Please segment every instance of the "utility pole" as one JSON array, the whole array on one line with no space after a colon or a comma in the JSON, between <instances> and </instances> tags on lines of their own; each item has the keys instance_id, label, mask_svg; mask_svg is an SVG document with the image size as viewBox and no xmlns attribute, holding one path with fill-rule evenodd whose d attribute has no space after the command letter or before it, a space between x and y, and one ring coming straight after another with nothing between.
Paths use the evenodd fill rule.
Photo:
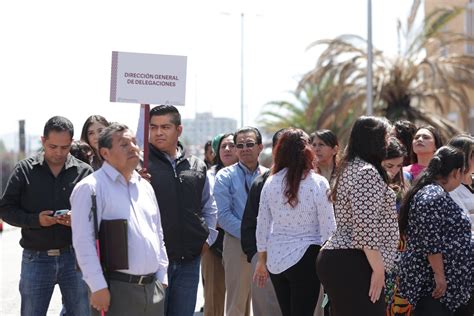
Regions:
<instances>
[{"instance_id":1,"label":"utility pole","mask_svg":"<svg viewBox=\"0 0 474 316\"><path fill-rule=\"evenodd\" d=\"M366 95L367 105L367 116L373 115L373 88L372 83L373 85L372 72L373 55L372 42L372 7L371 0L368 0L367 5L367 22L368 26L367 31L367 45L368 43L367 50L367 91Z\"/></svg>"},{"instance_id":2,"label":"utility pole","mask_svg":"<svg viewBox=\"0 0 474 316\"><path fill-rule=\"evenodd\" d=\"M26 154L26 150L25 131L25 120L19 120L19 160L24 159Z\"/></svg>"},{"instance_id":3,"label":"utility pole","mask_svg":"<svg viewBox=\"0 0 474 316\"><path fill-rule=\"evenodd\" d=\"M245 126L244 125L244 14L242 11L241 16L241 97L240 95L241 103L241 127Z\"/></svg>"}]
</instances>

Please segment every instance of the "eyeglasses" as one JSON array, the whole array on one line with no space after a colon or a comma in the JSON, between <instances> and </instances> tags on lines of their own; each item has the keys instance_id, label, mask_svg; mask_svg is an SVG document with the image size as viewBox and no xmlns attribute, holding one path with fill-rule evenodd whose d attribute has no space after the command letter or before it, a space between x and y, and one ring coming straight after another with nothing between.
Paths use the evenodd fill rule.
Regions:
<instances>
[{"instance_id":1,"label":"eyeglasses","mask_svg":"<svg viewBox=\"0 0 474 316\"><path fill-rule=\"evenodd\" d=\"M253 148L255 146L255 142L249 142L247 143L237 143L236 146L238 149L243 149L245 145L246 148Z\"/></svg>"}]
</instances>

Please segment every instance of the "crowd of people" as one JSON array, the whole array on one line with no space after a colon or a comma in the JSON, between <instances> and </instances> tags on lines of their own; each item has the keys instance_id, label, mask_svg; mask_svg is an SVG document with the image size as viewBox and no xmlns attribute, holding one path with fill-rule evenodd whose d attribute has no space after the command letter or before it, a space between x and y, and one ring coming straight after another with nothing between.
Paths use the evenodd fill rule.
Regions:
<instances>
[{"instance_id":1,"label":"crowd of people","mask_svg":"<svg viewBox=\"0 0 474 316\"><path fill-rule=\"evenodd\" d=\"M472 175L474 171L474 138L466 134L458 135L445 143L437 130L430 126L417 126L407 121L390 122L382 117L364 116L355 120L346 147L342 148L335 133L329 130L318 130L309 135L299 129L288 127L273 134L271 167L258 163L263 147L262 135L256 127L245 127L217 135L205 144L205 160L187 154L179 138L183 130L180 113L172 105L159 105L149 111L148 156L143 157L132 130L120 123L110 122L100 115L92 115L84 123L79 141L73 141L74 127L66 117L54 116L46 122L42 138L42 150L16 164L0 201L0 217L9 224L21 227L23 252L20 281L21 315L46 315L55 284L62 290L63 315L145 315L190 316L194 314L200 277L204 291L204 316L236 315L328 316L363 315L474 315L474 189Z\"/></svg>"}]
</instances>

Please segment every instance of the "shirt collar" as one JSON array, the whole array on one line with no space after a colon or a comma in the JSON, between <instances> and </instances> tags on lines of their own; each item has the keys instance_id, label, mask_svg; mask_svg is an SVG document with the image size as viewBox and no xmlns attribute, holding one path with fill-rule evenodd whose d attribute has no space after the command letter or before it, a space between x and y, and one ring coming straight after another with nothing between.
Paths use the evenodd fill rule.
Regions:
<instances>
[{"instance_id":1,"label":"shirt collar","mask_svg":"<svg viewBox=\"0 0 474 316\"><path fill-rule=\"evenodd\" d=\"M105 160L101 168L109 178L113 181L118 181L116 180L122 181L126 183L127 182L121 173L107 162ZM139 174L135 171L132 173L129 183L134 183L138 182L140 178Z\"/></svg>"},{"instance_id":2,"label":"shirt collar","mask_svg":"<svg viewBox=\"0 0 474 316\"><path fill-rule=\"evenodd\" d=\"M172 163L173 163L181 157L182 153L182 151L180 147L179 146L176 148L176 152L175 157L170 156L168 153L164 152L163 153L166 158Z\"/></svg>"},{"instance_id":3,"label":"shirt collar","mask_svg":"<svg viewBox=\"0 0 474 316\"><path fill-rule=\"evenodd\" d=\"M260 174L261 172L259 163L257 163L257 167L256 167L255 171L250 171L244 164L239 161L237 164L237 167L242 169L245 173L246 174L252 175L256 174Z\"/></svg>"},{"instance_id":4,"label":"shirt collar","mask_svg":"<svg viewBox=\"0 0 474 316\"><path fill-rule=\"evenodd\" d=\"M156 154L163 159L165 159L169 161L169 162L173 164L177 162L179 163L182 160L186 158L186 152L182 144L178 141L177 147L176 150L177 154L176 158L173 158L165 152L161 151L154 146L150 143L149 144L150 151L154 152Z\"/></svg>"},{"instance_id":5,"label":"shirt collar","mask_svg":"<svg viewBox=\"0 0 474 316\"><path fill-rule=\"evenodd\" d=\"M78 160L74 158L71 154L68 154L64 167L64 169L68 169L74 167L78 167L79 165ZM44 151L42 150L35 155L33 157L32 165L44 165L45 161L44 155Z\"/></svg>"}]
</instances>

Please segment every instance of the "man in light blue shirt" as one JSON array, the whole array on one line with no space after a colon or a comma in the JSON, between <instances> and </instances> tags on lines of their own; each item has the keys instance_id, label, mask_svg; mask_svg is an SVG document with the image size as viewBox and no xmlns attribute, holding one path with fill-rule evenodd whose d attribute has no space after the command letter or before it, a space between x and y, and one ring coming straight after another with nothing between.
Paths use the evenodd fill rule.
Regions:
<instances>
[{"instance_id":1,"label":"man in light blue shirt","mask_svg":"<svg viewBox=\"0 0 474 316\"><path fill-rule=\"evenodd\" d=\"M132 133L125 125L114 123L101 132L99 140L99 151L105 161L102 168L87 177L76 186L71 196L73 243L83 276L91 292L90 301L93 308L91 313L97 315L101 311L106 311L108 315L164 315L164 288L168 283L167 275L168 259L164 243L159 209L152 186L135 171L139 161L139 148ZM103 271L96 250L93 221L91 210L93 193L96 195L98 225L103 220L123 219L127 221L128 259L128 269L113 271Z\"/></svg>"},{"instance_id":2,"label":"man in light blue shirt","mask_svg":"<svg viewBox=\"0 0 474 316\"><path fill-rule=\"evenodd\" d=\"M259 155L263 148L261 135L257 128L251 127L245 127L238 130L233 137L239 159L238 163L220 170L217 174L213 193L216 201L218 212L218 223L225 231L223 251L223 258L225 273L225 279L227 295L226 304L226 315L230 316L237 315L249 315L250 293L252 278L252 267L247 261L246 256L242 250L240 240L241 222L249 191L253 181L257 176L265 172L267 168L260 166L258 162Z\"/></svg>"}]
</instances>

